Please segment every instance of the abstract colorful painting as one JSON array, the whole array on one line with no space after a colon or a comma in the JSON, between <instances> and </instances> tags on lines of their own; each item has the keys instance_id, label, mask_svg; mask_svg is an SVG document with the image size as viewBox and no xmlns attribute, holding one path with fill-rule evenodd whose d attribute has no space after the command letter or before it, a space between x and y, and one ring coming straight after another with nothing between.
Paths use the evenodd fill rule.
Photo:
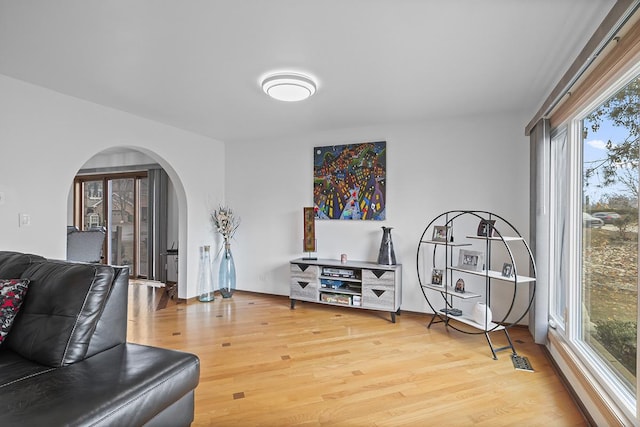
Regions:
<instances>
[{"instance_id":1,"label":"abstract colorful painting","mask_svg":"<svg viewBox=\"0 0 640 427\"><path fill-rule=\"evenodd\" d=\"M370 220L386 220L386 141L354 144L314 147L314 208L317 219Z\"/></svg>"}]
</instances>

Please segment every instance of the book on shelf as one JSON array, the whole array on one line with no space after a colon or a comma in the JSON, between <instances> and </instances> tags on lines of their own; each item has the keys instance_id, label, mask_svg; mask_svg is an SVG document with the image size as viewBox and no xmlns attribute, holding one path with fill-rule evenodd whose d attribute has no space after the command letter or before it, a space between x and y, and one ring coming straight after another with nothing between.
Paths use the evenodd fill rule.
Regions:
<instances>
[{"instance_id":1,"label":"book on shelf","mask_svg":"<svg viewBox=\"0 0 640 427\"><path fill-rule=\"evenodd\" d=\"M333 294L323 293L319 296L321 297L321 301L330 303L347 305L351 305L352 300L350 295L338 294Z\"/></svg>"}]
</instances>

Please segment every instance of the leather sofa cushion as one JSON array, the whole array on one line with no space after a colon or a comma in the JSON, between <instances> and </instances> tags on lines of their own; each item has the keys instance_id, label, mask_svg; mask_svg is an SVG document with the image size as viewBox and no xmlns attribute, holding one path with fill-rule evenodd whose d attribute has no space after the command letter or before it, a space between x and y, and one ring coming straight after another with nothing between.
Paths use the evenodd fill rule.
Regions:
<instances>
[{"instance_id":1,"label":"leather sofa cushion","mask_svg":"<svg viewBox=\"0 0 640 427\"><path fill-rule=\"evenodd\" d=\"M28 360L11 351L4 349L0 351L0 401L6 400L7 396L5 392L5 388L15 383L18 383L27 378L33 378L45 373L57 369L34 362ZM0 414L0 420L2 419Z\"/></svg>"},{"instance_id":2,"label":"leather sofa cushion","mask_svg":"<svg viewBox=\"0 0 640 427\"><path fill-rule=\"evenodd\" d=\"M63 426L131 426L144 425L169 406L194 390L199 382L199 359L194 355L177 351L128 343L119 345L68 367L46 370L27 361L21 361L16 355L0 353L0 423L4 425ZM189 425L193 418L193 408L184 416L189 417L189 421L162 425ZM12 366L23 371L21 376L4 373Z\"/></svg>"},{"instance_id":3,"label":"leather sofa cushion","mask_svg":"<svg viewBox=\"0 0 640 427\"><path fill-rule=\"evenodd\" d=\"M22 277L23 272L34 263L45 261L45 258L37 255L6 251L0 251L0 279L16 279Z\"/></svg>"},{"instance_id":4,"label":"leather sofa cushion","mask_svg":"<svg viewBox=\"0 0 640 427\"><path fill-rule=\"evenodd\" d=\"M115 271L112 266L89 264L79 264L49 260L44 262L33 264L24 271L23 276L30 279L29 289L22 308L15 320L11 332L3 345L27 359L52 367L66 366L84 359L98 321L102 313L112 287Z\"/></svg>"}]
</instances>

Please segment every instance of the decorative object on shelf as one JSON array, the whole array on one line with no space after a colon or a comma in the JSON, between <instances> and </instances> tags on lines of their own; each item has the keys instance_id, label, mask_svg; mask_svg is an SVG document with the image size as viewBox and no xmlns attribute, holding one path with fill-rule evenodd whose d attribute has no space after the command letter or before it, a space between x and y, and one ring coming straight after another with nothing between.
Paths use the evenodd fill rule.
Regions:
<instances>
[{"instance_id":1,"label":"decorative object on shelf","mask_svg":"<svg viewBox=\"0 0 640 427\"><path fill-rule=\"evenodd\" d=\"M502 272L502 276L507 277L512 277L513 268L512 264L506 263L503 264Z\"/></svg>"},{"instance_id":2,"label":"decorative object on shelf","mask_svg":"<svg viewBox=\"0 0 640 427\"><path fill-rule=\"evenodd\" d=\"M477 232L477 236L486 237L495 237L495 227L494 227L496 220L481 219L479 223Z\"/></svg>"},{"instance_id":3,"label":"decorative object on shelf","mask_svg":"<svg viewBox=\"0 0 640 427\"><path fill-rule=\"evenodd\" d=\"M218 279L220 292L223 298L230 298L236 290L236 274L235 265L231 250L230 243L225 243L224 249L222 255L219 270L219 275Z\"/></svg>"},{"instance_id":4,"label":"decorative object on shelf","mask_svg":"<svg viewBox=\"0 0 640 427\"><path fill-rule=\"evenodd\" d=\"M392 227L386 227L382 226L383 234L379 251L378 260L378 264L385 265L396 265L396 258L391 237L391 233Z\"/></svg>"},{"instance_id":5,"label":"decorative object on shelf","mask_svg":"<svg viewBox=\"0 0 640 427\"><path fill-rule=\"evenodd\" d=\"M435 241L445 242L449 240L450 228L451 227L445 226L435 226L434 225L433 230L432 240Z\"/></svg>"},{"instance_id":6,"label":"decorative object on shelf","mask_svg":"<svg viewBox=\"0 0 640 427\"><path fill-rule=\"evenodd\" d=\"M462 315L462 311L460 309L454 308L444 308L440 310L440 311L451 316L460 316Z\"/></svg>"},{"instance_id":7,"label":"decorative object on shelf","mask_svg":"<svg viewBox=\"0 0 640 427\"><path fill-rule=\"evenodd\" d=\"M456 292L460 293L464 293L465 291L465 283L463 279L461 278L459 278L456 283L454 290Z\"/></svg>"},{"instance_id":8,"label":"decorative object on shelf","mask_svg":"<svg viewBox=\"0 0 640 427\"><path fill-rule=\"evenodd\" d=\"M433 268L432 273L431 284L437 286L442 286L443 284L443 270Z\"/></svg>"},{"instance_id":9,"label":"decorative object on shelf","mask_svg":"<svg viewBox=\"0 0 640 427\"><path fill-rule=\"evenodd\" d=\"M210 250L210 246L200 247L200 258L198 282L198 300L202 302L210 302L215 300L214 293L215 289L211 265Z\"/></svg>"},{"instance_id":10,"label":"decorative object on shelf","mask_svg":"<svg viewBox=\"0 0 640 427\"><path fill-rule=\"evenodd\" d=\"M342 264L346 264L347 262L347 254L343 254L345 253L341 254L341 262Z\"/></svg>"},{"instance_id":11,"label":"decorative object on shelf","mask_svg":"<svg viewBox=\"0 0 640 427\"><path fill-rule=\"evenodd\" d=\"M314 204L317 219L362 220L386 220L386 141L378 141L353 144L314 147ZM341 203L333 202L340 199Z\"/></svg>"},{"instance_id":12,"label":"decorative object on shelf","mask_svg":"<svg viewBox=\"0 0 640 427\"><path fill-rule=\"evenodd\" d=\"M315 211L313 207L303 207L303 252L308 252L308 255L302 259L312 260L316 260L318 258L311 254L317 251L316 245L315 230Z\"/></svg>"},{"instance_id":13,"label":"decorative object on shelf","mask_svg":"<svg viewBox=\"0 0 640 427\"><path fill-rule=\"evenodd\" d=\"M486 328L487 326L491 324L492 320L492 313L490 308L483 302L476 302L473 308L471 315L472 318L477 324L482 325Z\"/></svg>"},{"instance_id":14,"label":"decorative object on shelf","mask_svg":"<svg viewBox=\"0 0 640 427\"><path fill-rule=\"evenodd\" d=\"M231 208L225 206L221 206L211 215L215 228L222 236L224 240L224 245L221 258L218 277L219 281L219 288L223 298L227 298L231 297L236 288L236 274L235 265L231 251L230 242L240 224L240 218L233 212Z\"/></svg>"},{"instance_id":15,"label":"decorative object on shelf","mask_svg":"<svg viewBox=\"0 0 640 427\"><path fill-rule=\"evenodd\" d=\"M458 268L466 270L475 271L479 271L483 270L484 258L484 252L462 249L460 249L459 253L459 257Z\"/></svg>"}]
</instances>

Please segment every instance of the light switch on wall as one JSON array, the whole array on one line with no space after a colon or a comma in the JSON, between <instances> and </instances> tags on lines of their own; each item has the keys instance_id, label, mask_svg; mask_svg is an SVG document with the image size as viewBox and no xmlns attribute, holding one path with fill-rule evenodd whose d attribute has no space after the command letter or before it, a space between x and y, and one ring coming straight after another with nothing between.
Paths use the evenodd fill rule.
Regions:
<instances>
[{"instance_id":1,"label":"light switch on wall","mask_svg":"<svg viewBox=\"0 0 640 427\"><path fill-rule=\"evenodd\" d=\"M24 213L20 213L19 216L19 225L20 227L29 226L31 223L31 219L30 214Z\"/></svg>"}]
</instances>

